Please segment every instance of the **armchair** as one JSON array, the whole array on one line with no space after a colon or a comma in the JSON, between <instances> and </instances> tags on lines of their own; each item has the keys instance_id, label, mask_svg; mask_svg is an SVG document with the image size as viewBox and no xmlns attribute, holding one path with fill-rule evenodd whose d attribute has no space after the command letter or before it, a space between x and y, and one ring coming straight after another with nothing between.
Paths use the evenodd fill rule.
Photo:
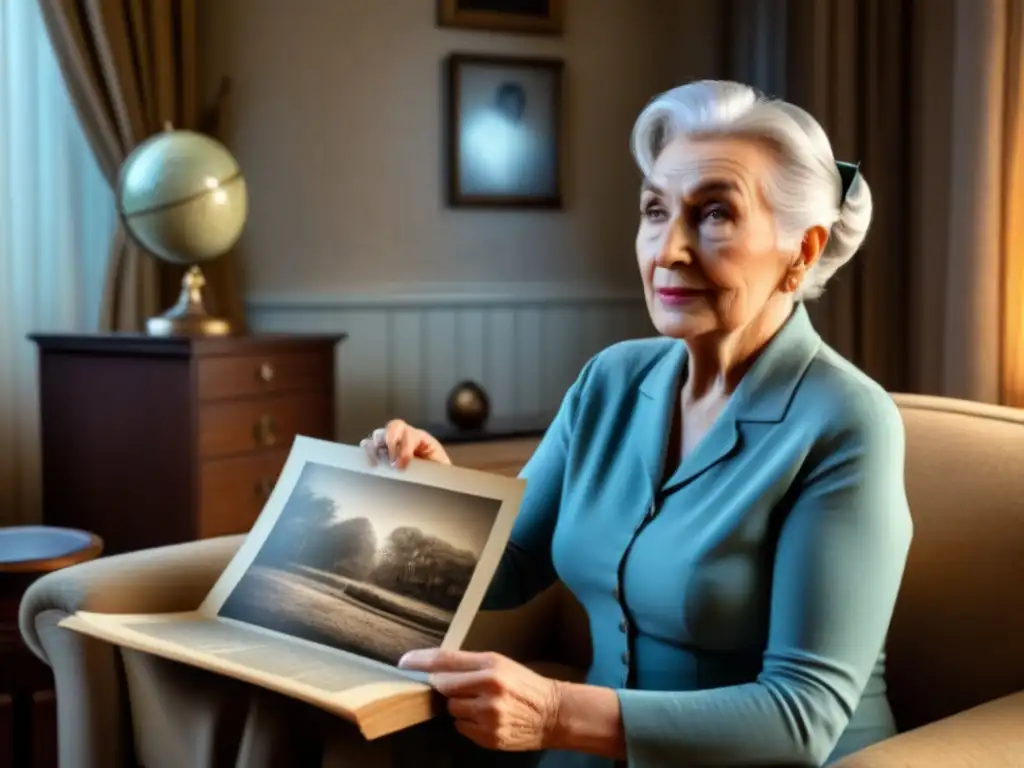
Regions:
<instances>
[{"instance_id":1,"label":"armchair","mask_svg":"<svg viewBox=\"0 0 1024 768\"><path fill-rule=\"evenodd\" d=\"M896 395L908 431L907 482L916 535L888 643L890 695L902 734L841 760L834 768L954 768L960 766L1024 766L1024 612L1019 595L1024 578L1024 475L1019 469L1024 450L1024 411L939 398ZM21 606L21 631L32 650L53 668L56 681L61 765L71 768L111 768L141 764L147 768L232 765L253 766L324 764L351 766L404 765L401 755L416 754L415 765L442 765L429 760L431 740L444 737L432 724L366 746L344 723L267 692L152 657L115 648L56 627L57 621L75 611L142 612L189 610L197 606L242 541L237 535L105 558L48 575L32 586ZM521 610L482 615L471 631L468 646L498 650L569 679L590 663L587 624L580 608L562 587L557 585ZM390 750L403 739L418 740L412 749Z\"/></svg>"}]
</instances>

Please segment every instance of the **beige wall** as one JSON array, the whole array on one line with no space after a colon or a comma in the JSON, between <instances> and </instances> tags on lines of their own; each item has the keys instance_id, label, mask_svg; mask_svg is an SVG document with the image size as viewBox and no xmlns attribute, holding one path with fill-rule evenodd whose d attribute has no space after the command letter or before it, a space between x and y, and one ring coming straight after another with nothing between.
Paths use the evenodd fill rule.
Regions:
<instances>
[{"instance_id":1,"label":"beige wall","mask_svg":"<svg viewBox=\"0 0 1024 768\"><path fill-rule=\"evenodd\" d=\"M252 322L260 330L344 330L350 334L342 355L342 434L353 436L377 419L396 414L421 420L440 418L444 392L462 376L483 380L495 396L497 413L508 416L550 413L584 357L617 338L648 333L632 252L639 178L628 151L629 129L638 110L658 90L707 71L718 50L708 10L715 0L568 0L567 32L561 39L437 29L433 0L205 0L201 4L201 52L208 96L224 74L233 78L233 95L227 140L239 159L250 184L252 211L241 248L247 270ZM566 60L567 209L560 212L449 210L443 205L441 62L450 51L556 56Z\"/></svg>"},{"instance_id":2,"label":"beige wall","mask_svg":"<svg viewBox=\"0 0 1024 768\"><path fill-rule=\"evenodd\" d=\"M252 188L252 215L243 244L254 293L344 292L431 283L568 282L620 287L635 283L632 253L637 178L627 148L628 131L637 111L652 94L678 80L686 67L681 58L692 43L667 36L681 19L666 0L570 0L566 35L559 39L438 29L434 22L434 0L205 0L201 5L202 55L209 93L224 73L234 78L233 125L228 140L239 157ZM567 66L568 205L564 212L449 211L442 203L441 61L452 50L563 57ZM713 35L694 36L704 46Z\"/></svg>"}]
</instances>

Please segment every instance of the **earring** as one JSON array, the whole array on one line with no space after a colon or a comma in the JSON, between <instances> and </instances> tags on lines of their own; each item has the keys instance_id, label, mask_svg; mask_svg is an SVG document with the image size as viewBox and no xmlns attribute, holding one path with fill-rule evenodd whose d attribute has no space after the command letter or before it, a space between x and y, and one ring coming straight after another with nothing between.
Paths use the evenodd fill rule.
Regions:
<instances>
[{"instance_id":1,"label":"earring","mask_svg":"<svg viewBox=\"0 0 1024 768\"><path fill-rule=\"evenodd\" d=\"M785 284L788 292L795 292L799 286L800 282L799 275L795 272L791 272L788 276Z\"/></svg>"}]
</instances>

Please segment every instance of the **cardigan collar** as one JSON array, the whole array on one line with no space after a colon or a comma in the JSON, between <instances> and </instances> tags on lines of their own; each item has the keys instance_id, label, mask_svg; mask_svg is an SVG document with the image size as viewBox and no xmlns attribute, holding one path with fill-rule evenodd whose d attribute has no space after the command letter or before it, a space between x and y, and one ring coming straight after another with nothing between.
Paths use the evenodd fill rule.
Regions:
<instances>
[{"instance_id":1,"label":"cardigan collar","mask_svg":"<svg viewBox=\"0 0 1024 768\"><path fill-rule=\"evenodd\" d=\"M708 432L666 484L674 487L691 480L731 453L738 444L740 422L778 422L783 420L805 372L822 344L821 338L814 329L805 306L800 303L744 376L728 403ZM668 351L648 372L641 383L638 404L653 427L643 438L639 447L655 487L660 485L669 434L682 382L687 369L688 353L685 345L681 342L671 346Z\"/></svg>"}]
</instances>

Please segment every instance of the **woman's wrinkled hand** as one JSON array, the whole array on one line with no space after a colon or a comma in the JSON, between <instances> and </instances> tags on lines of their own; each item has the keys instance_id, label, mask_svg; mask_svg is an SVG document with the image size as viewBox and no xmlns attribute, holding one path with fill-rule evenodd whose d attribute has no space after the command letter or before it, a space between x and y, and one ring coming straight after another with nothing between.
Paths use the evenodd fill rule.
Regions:
<instances>
[{"instance_id":1,"label":"woman's wrinkled hand","mask_svg":"<svg viewBox=\"0 0 1024 768\"><path fill-rule=\"evenodd\" d=\"M386 427L375 429L369 437L362 440L360 445L374 461L385 461L400 469L405 468L413 457L448 465L452 463L441 444L428 432L414 427L399 419L388 421Z\"/></svg>"},{"instance_id":2,"label":"woman's wrinkled hand","mask_svg":"<svg viewBox=\"0 0 1024 768\"><path fill-rule=\"evenodd\" d=\"M448 699L448 709L459 732L482 748L507 751L535 751L547 748L557 723L560 688L557 681L544 677L500 654L429 649L408 652L398 663L401 668L427 672L432 686Z\"/></svg>"}]
</instances>

